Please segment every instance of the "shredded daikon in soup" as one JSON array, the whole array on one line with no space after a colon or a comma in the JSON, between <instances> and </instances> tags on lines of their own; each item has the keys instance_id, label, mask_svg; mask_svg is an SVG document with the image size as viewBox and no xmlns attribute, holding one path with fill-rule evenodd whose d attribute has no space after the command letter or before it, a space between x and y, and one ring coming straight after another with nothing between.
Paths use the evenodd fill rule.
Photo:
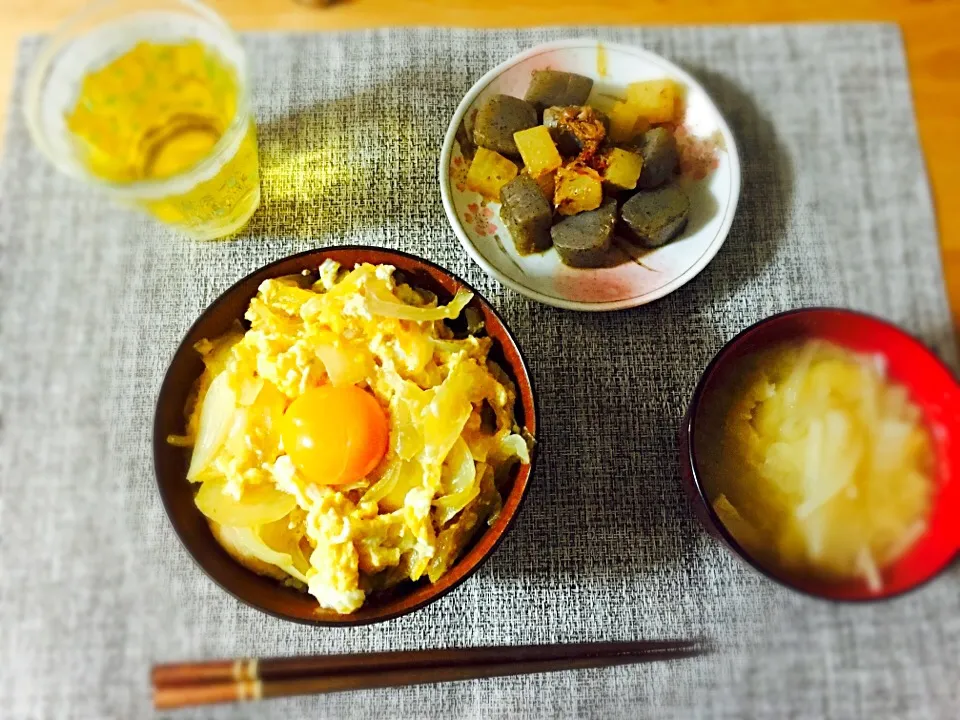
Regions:
<instances>
[{"instance_id":1,"label":"shredded daikon in soup","mask_svg":"<svg viewBox=\"0 0 960 720\"><path fill-rule=\"evenodd\" d=\"M860 577L874 593L882 589L882 570L907 552L925 530L932 499L933 459L931 439L918 407L911 401L905 388L888 379L881 358L859 355L821 340L781 346L744 359L734 375L706 400L697 420L696 449L708 496L722 522L747 551L785 571L839 580Z\"/></svg>"}]
</instances>

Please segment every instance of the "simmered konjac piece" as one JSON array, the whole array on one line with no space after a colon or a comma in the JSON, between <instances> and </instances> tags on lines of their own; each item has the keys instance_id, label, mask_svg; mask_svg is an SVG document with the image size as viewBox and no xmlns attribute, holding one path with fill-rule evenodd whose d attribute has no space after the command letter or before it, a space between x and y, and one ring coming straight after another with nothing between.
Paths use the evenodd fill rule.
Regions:
<instances>
[{"instance_id":1,"label":"simmered konjac piece","mask_svg":"<svg viewBox=\"0 0 960 720\"><path fill-rule=\"evenodd\" d=\"M544 110L544 125L549 129L552 136L565 155L578 155L582 161L593 155L607 137L609 126L609 119L601 112L588 106L570 106L568 107L551 107Z\"/></svg>"},{"instance_id":2,"label":"simmered konjac piece","mask_svg":"<svg viewBox=\"0 0 960 720\"><path fill-rule=\"evenodd\" d=\"M529 103L517 98L505 95L494 95L482 106L477 115L474 126L474 138L476 145L513 158L519 158L520 154L514 139L514 134L537 125L538 117L536 109Z\"/></svg>"},{"instance_id":3,"label":"simmered konjac piece","mask_svg":"<svg viewBox=\"0 0 960 720\"><path fill-rule=\"evenodd\" d=\"M526 101L536 106L540 112L550 106L568 106L585 104L593 87L593 80L581 74L549 70L537 70L533 72L530 85L525 96Z\"/></svg>"},{"instance_id":4,"label":"simmered konjac piece","mask_svg":"<svg viewBox=\"0 0 960 720\"><path fill-rule=\"evenodd\" d=\"M483 103L472 125L472 143L477 149L467 177L467 186L490 200L501 200L500 216L521 256L555 247L562 262L575 267L597 267L606 264L615 227L622 224L625 239L645 248L655 248L681 235L690 216L690 199L674 180L679 172L679 154L675 135L682 88L669 78L631 82L612 105L608 96L597 96L609 114L591 105L592 79L572 73L547 69L534 71L524 99L494 94Z\"/></svg>"},{"instance_id":5,"label":"simmered konjac piece","mask_svg":"<svg viewBox=\"0 0 960 720\"><path fill-rule=\"evenodd\" d=\"M643 164L641 174L638 180L638 186L642 189L651 189L663 184L672 178L678 166L679 158L675 136L663 127L649 129L643 134L639 149Z\"/></svg>"},{"instance_id":6,"label":"simmered konjac piece","mask_svg":"<svg viewBox=\"0 0 960 720\"><path fill-rule=\"evenodd\" d=\"M563 219L551 228L551 236L555 247L564 263L573 267L585 268L602 266L607 260L617 216L616 200L609 198L597 209L580 213Z\"/></svg>"},{"instance_id":7,"label":"simmered konjac piece","mask_svg":"<svg viewBox=\"0 0 960 720\"><path fill-rule=\"evenodd\" d=\"M655 190L638 193L625 202L620 213L625 225L635 240L644 247L657 247L664 244L678 235L684 228L689 218L690 204L688 196L677 186L667 186Z\"/></svg>"},{"instance_id":8,"label":"simmered konjac piece","mask_svg":"<svg viewBox=\"0 0 960 720\"><path fill-rule=\"evenodd\" d=\"M503 187L501 193L501 218L509 230L520 255L526 255L548 249L551 243L550 230L553 213L552 206L537 183L524 172Z\"/></svg>"}]
</instances>

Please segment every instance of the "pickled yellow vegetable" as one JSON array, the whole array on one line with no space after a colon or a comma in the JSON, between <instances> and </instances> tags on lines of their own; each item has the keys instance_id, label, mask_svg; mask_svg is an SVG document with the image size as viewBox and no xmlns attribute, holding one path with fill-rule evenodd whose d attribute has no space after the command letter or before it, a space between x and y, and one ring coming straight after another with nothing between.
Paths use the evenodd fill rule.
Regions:
<instances>
[{"instance_id":1,"label":"pickled yellow vegetable","mask_svg":"<svg viewBox=\"0 0 960 720\"><path fill-rule=\"evenodd\" d=\"M628 101L622 101L615 103L609 115L610 124L609 137L614 142L630 142L638 135L647 129L647 121L642 117L640 109Z\"/></svg>"},{"instance_id":2,"label":"pickled yellow vegetable","mask_svg":"<svg viewBox=\"0 0 960 720\"><path fill-rule=\"evenodd\" d=\"M535 179L546 173L550 173L560 167L563 162L548 128L542 125L534 127L514 133L514 138L528 174Z\"/></svg>"},{"instance_id":3,"label":"pickled yellow vegetable","mask_svg":"<svg viewBox=\"0 0 960 720\"><path fill-rule=\"evenodd\" d=\"M653 124L674 121L676 113L677 86L671 79L659 79L632 83L627 86L627 103L635 109L641 117Z\"/></svg>"},{"instance_id":4,"label":"pickled yellow vegetable","mask_svg":"<svg viewBox=\"0 0 960 720\"><path fill-rule=\"evenodd\" d=\"M478 148L467 174L466 185L468 189L479 193L488 199L499 202L501 188L518 174L518 168L512 161L496 152L482 147Z\"/></svg>"},{"instance_id":5,"label":"pickled yellow vegetable","mask_svg":"<svg viewBox=\"0 0 960 720\"><path fill-rule=\"evenodd\" d=\"M598 208L602 202L603 196L601 177L595 170L581 163L574 162L559 169L556 176L554 199L554 204L558 212L562 215L572 215Z\"/></svg>"},{"instance_id":6,"label":"pickled yellow vegetable","mask_svg":"<svg viewBox=\"0 0 960 720\"><path fill-rule=\"evenodd\" d=\"M606 163L602 176L605 182L617 189L635 189L643 166L643 161L641 155L619 148L613 148L605 154L604 159Z\"/></svg>"},{"instance_id":7,"label":"pickled yellow vegetable","mask_svg":"<svg viewBox=\"0 0 960 720\"><path fill-rule=\"evenodd\" d=\"M933 457L931 440L920 413L903 387L887 379L878 358L862 356L825 342L811 341L801 345L786 345L744 359L735 377L724 378L722 388L707 399L697 419L696 448L709 498L722 522L743 546L771 565L789 573L835 580L860 578L875 592L882 588L882 570L903 555L923 533L930 510L933 487Z\"/></svg>"},{"instance_id":8,"label":"pickled yellow vegetable","mask_svg":"<svg viewBox=\"0 0 960 720\"><path fill-rule=\"evenodd\" d=\"M534 179L546 198L552 203L554 198L556 179L556 172L548 172L550 173L545 173Z\"/></svg>"}]
</instances>

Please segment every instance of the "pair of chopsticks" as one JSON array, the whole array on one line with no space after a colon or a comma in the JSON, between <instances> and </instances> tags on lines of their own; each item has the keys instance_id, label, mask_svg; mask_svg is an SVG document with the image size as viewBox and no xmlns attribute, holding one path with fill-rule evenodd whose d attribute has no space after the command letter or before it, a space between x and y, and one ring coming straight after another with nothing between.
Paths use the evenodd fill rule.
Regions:
<instances>
[{"instance_id":1,"label":"pair of chopsticks","mask_svg":"<svg viewBox=\"0 0 960 720\"><path fill-rule=\"evenodd\" d=\"M707 651L703 643L692 641L649 641L488 647L278 658L226 660L156 665L152 672L155 708L163 710L200 705L344 691L458 681L491 677L640 663L697 656Z\"/></svg>"}]
</instances>

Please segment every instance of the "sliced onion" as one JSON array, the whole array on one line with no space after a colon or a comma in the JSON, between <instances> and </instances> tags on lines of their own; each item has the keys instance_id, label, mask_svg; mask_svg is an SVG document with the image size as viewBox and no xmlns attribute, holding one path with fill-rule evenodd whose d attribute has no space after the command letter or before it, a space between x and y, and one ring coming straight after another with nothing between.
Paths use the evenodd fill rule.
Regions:
<instances>
[{"instance_id":1,"label":"sliced onion","mask_svg":"<svg viewBox=\"0 0 960 720\"><path fill-rule=\"evenodd\" d=\"M225 491L227 481L220 479L212 479L204 482L195 498L196 505L204 515L220 524L235 527L249 527L263 525L280 519L289 514L297 505L296 499L293 495L283 492L268 484L245 487L240 499L236 499Z\"/></svg>"},{"instance_id":2,"label":"sliced onion","mask_svg":"<svg viewBox=\"0 0 960 720\"><path fill-rule=\"evenodd\" d=\"M244 333L240 328L231 330L215 341L204 340L194 346L203 356L203 361L208 372L212 374L220 374L225 370L232 353L233 347L243 339Z\"/></svg>"},{"instance_id":3,"label":"sliced onion","mask_svg":"<svg viewBox=\"0 0 960 720\"><path fill-rule=\"evenodd\" d=\"M321 361L332 384L336 386L354 385L363 381L368 375L367 369L362 362L358 362L354 354L341 347L330 344L328 345L321 345L315 348L315 353Z\"/></svg>"},{"instance_id":4,"label":"sliced onion","mask_svg":"<svg viewBox=\"0 0 960 720\"><path fill-rule=\"evenodd\" d=\"M439 525L443 526L472 501L479 493L475 462L466 443L462 438L458 438L451 449L442 474L442 484L443 490L446 494L437 499L433 503L437 510L437 518Z\"/></svg>"},{"instance_id":5,"label":"sliced onion","mask_svg":"<svg viewBox=\"0 0 960 720\"><path fill-rule=\"evenodd\" d=\"M248 430L250 423L251 409L247 407L238 407L234 413L232 422L223 446L226 451L234 457L241 457L246 451Z\"/></svg>"},{"instance_id":6,"label":"sliced onion","mask_svg":"<svg viewBox=\"0 0 960 720\"><path fill-rule=\"evenodd\" d=\"M239 394L238 401L241 406L249 406L255 403L265 383L263 378L258 375L247 378L241 383L241 388Z\"/></svg>"},{"instance_id":7,"label":"sliced onion","mask_svg":"<svg viewBox=\"0 0 960 720\"><path fill-rule=\"evenodd\" d=\"M364 494L361 499L361 503L368 502L378 502L383 498L391 493L397 484L402 470L402 460L396 459L387 466L380 479L375 482Z\"/></svg>"},{"instance_id":8,"label":"sliced onion","mask_svg":"<svg viewBox=\"0 0 960 720\"><path fill-rule=\"evenodd\" d=\"M401 462L397 478L390 489L380 500L380 506L390 512L395 511L405 506L408 493L415 488L423 487L427 481L426 474L422 465L415 461Z\"/></svg>"},{"instance_id":9,"label":"sliced onion","mask_svg":"<svg viewBox=\"0 0 960 720\"><path fill-rule=\"evenodd\" d=\"M279 520L261 526L255 531L260 540L268 546L273 551L290 556L294 568L305 575L310 568L310 563L304 553L300 542L303 536L299 531L290 528L290 516L285 516ZM291 575L297 576L288 570Z\"/></svg>"},{"instance_id":10,"label":"sliced onion","mask_svg":"<svg viewBox=\"0 0 960 720\"><path fill-rule=\"evenodd\" d=\"M474 361L464 361L454 366L449 375L435 391L433 398L422 413L422 429L424 441L424 458L427 463L434 463L438 466L444 461L457 439L459 439L468 420L473 411L471 396L479 369Z\"/></svg>"},{"instance_id":11,"label":"sliced onion","mask_svg":"<svg viewBox=\"0 0 960 720\"><path fill-rule=\"evenodd\" d=\"M509 434L500 442L499 453L503 460L515 457L519 459L522 464L530 464L530 454L529 447L526 440L520 434Z\"/></svg>"},{"instance_id":12,"label":"sliced onion","mask_svg":"<svg viewBox=\"0 0 960 720\"><path fill-rule=\"evenodd\" d=\"M187 475L187 480L196 481L203 471L210 465L221 448L231 427L236 406L236 395L229 385L227 374L222 371L211 383L204 397L200 413L198 434Z\"/></svg>"},{"instance_id":13,"label":"sliced onion","mask_svg":"<svg viewBox=\"0 0 960 720\"><path fill-rule=\"evenodd\" d=\"M257 534L254 529L247 527L237 527L221 525L220 531L226 541L253 557L263 562L277 567L296 579L306 584L309 580L294 564L293 558L290 554L278 552L269 547Z\"/></svg>"},{"instance_id":14,"label":"sliced onion","mask_svg":"<svg viewBox=\"0 0 960 720\"><path fill-rule=\"evenodd\" d=\"M366 289L366 307L370 313L378 316L395 318L420 322L425 322L456 318L467 304L471 301L473 294L460 288L453 299L448 305L430 308L417 307L406 304L400 301L392 294L371 284Z\"/></svg>"},{"instance_id":15,"label":"sliced onion","mask_svg":"<svg viewBox=\"0 0 960 720\"><path fill-rule=\"evenodd\" d=\"M466 443L462 438L458 438L448 455L442 478L442 489L445 494L458 494L470 489L476 484L476 468L474 459Z\"/></svg>"}]
</instances>

